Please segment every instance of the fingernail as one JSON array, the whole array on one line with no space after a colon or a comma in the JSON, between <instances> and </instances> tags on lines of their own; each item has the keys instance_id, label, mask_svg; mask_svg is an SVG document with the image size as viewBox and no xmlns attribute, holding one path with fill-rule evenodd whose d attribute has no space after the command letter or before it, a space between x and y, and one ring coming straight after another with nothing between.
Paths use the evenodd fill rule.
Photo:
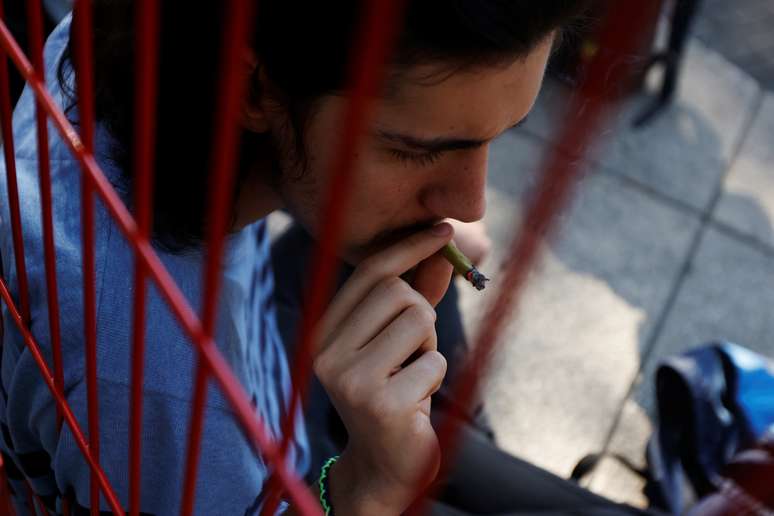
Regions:
<instances>
[{"instance_id":1,"label":"fingernail","mask_svg":"<svg viewBox=\"0 0 774 516\"><path fill-rule=\"evenodd\" d=\"M451 234L451 226L446 223L441 223L436 225L431 228L431 233L436 236L445 236Z\"/></svg>"}]
</instances>

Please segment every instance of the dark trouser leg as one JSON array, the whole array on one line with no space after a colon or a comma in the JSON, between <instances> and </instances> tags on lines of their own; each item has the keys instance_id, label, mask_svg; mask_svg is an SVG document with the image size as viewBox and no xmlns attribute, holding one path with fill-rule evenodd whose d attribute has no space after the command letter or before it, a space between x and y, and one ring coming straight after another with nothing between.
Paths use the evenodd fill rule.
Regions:
<instances>
[{"instance_id":1,"label":"dark trouser leg","mask_svg":"<svg viewBox=\"0 0 774 516\"><path fill-rule=\"evenodd\" d=\"M589 515L644 515L653 513L618 504L596 495L572 482L555 475L506 453L499 449L490 441L463 425L456 454L451 459L453 464L446 479L440 482L441 488L440 501L457 510L473 514L502 515L560 514ZM445 514L442 507L438 507L438 514Z\"/></svg>"}]
</instances>

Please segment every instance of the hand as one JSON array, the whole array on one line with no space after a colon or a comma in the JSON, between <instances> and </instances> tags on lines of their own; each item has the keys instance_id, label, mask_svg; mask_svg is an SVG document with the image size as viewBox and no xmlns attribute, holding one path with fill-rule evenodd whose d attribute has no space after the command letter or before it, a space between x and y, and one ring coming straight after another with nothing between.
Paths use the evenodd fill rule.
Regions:
<instances>
[{"instance_id":1,"label":"hand","mask_svg":"<svg viewBox=\"0 0 774 516\"><path fill-rule=\"evenodd\" d=\"M455 235L454 240L458 248L477 266L490 254L492 247L492 242L488 235L486 227L483 221L478 221L470 223L465 223L451 219L447 219L454 229Z\"/></svg>"},{"instance_id":2,"label":"hand","mask_svg":"<svg viewBox=\"0 0 774 516\"><path fill-rule=\"evenodd\" d=\"M441 225L414 235L388 249L370 257L361 263L333 300L320 324L318 338L321 348L315 359L314 369L347 428L349 439L346 449L331 471L331 493L334 506L340 514L399 514L411 503L419 490L427 486L433 478L423 478L430 464L437 470L440 462L439 444L430 422L431 396L440 386L446 371L446 360L437 350L434 306L441 298L449 285L452 269L438 252L451 238L453 233L448 224ZM413 286L399 277L414 267Z\"/></svg>"}]
</instances>

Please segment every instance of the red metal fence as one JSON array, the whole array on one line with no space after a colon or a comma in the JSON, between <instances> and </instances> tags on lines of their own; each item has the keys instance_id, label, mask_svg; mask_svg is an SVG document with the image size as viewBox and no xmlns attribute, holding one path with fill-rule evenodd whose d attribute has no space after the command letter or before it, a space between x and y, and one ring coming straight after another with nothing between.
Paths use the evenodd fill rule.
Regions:
<instances>
[{"instance_id":1,"label":"red metal fence","mask_svg":"<svg viewBox=\"0 0 774 516\"><path fill-rule=\"evenodd\" d=\"M270 491L284 492L302 514L320 514L319 505L303 482L287 467L283 457L287 450L297 406L304 401L311 370L314 327L322 312L338 265L334 253L345 217L354 157L369 117L370 102L384 78L384 64L399 30L404 1L372 0L367 3L349 73L349 105L342 126L340 144L329 166L334 178L324 207L326 222L310 275L310 290L292 368L293 382L292 407L283 423L283 441L274 442L253 410L247 396L213 341L223 247L237 151L237 114L245 84L239 60L251 29L254 0L228 0L218 106L210 186L205 282L202 313L197 315L156 255L150 243L154 134L159 19L158 2L146 0L135 1L137 25L136 53L135 94L135 216L131 215L96 163L93 152L95 123L91 31L91 8L89 0L76 0L74 12L76 67L80 131L75 130L45 88L41 2L27 0L31 56L27 58L5 24L0 20L0 109L16 269L19 281L18 300L14 300L5 281L0 277L0 293L55 399L60 423L68 425L91 469L91 511L98 514L100 493L115 514L139 514L141 466L140 455L142 421L145 306L148 280L154 282L190 339L198 357L185 475L182 514L192 514L207 382L214 380L232 407L256 454L261 455L273 472ZM474 352L461 373L455 391L461 409L470 403L499 335L538 250L540 238L550 230L553 219L570 194L579 156L593 139L604 117L607 85L616 81L611 64L637 45L638 28L654 20L657 2L615 2L599 36L602 47L613 51L601 54L588 66L587 79L567 109L571 115L557 139L557 152L547 158L541 183L511 247L510 256L498 278L499 290L486 312L486 320L475 340ZM130 455L128 507L123 506L100 465L96 367L96 337L94 257L94 194L104 203L136 255L133 326ZM83 176L82 208L83 242L84 354L88 396L88 433L77 421L64 396L52 218L47 126L50 119L81 165ZM11 60L35 93L45 264L53 364L48 364L29 329L30 311L14 155L7 58ZM438 433L443 451L453 450L457 433L453 417L448 417ZM273 511L279 496L269 496L263 513ZM0 484L0 503L8 504L6 489ZM413 510L422 511L421 502Z\"/></svg>"}]
</instances>

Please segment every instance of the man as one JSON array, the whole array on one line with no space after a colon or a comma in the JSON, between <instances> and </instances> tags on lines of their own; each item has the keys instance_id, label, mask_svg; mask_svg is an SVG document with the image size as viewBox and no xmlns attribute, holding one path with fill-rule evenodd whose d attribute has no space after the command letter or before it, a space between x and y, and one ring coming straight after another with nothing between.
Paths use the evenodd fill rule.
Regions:
<instances>
[{"instance_id":1,"label":"man","mask_svg":"<svg viewBox=\"0 0 774 516\"><path fill-rule=\"evenodd\" d=\"M423 0L409 3L404 27L363 146L358 150L356 172L340 254L356 268L330 303L320 325L315 371L347 429L347 445L331 469L327 500L339 515L389 515L402 513L422 486L424 465L439 463L441 452L430 420L431 398L443 381L447 361L437 350L434 309L449 285L452 269L437 253L453 236L447 218L469 223L482 217L488 143L526 116L538 93L547 60L562 28L582 11L582 2L559 0L538 3L529 1ZM287 363L277 329L264 217L284 207L313 235L325 224L319 210L329 183L327 169L347 100L343 85L361 2L312 2L265 0L259 3L255 34L245 59L250 91L243 104L239 172L223 274L216 339L273 437L278 438L289 389ZM162 260L195 308L201 300L208 164L220 37L217 30L224 15L219 2L199 4L163 2L154 195L154 242ZM0 416L4 427L2 446L7 464L13 464L18 496L24 476L51 511L60 512L65 495L81 510L89 507L88 470L68 430L57 433L55 406L5 308ZM142 512L163 515L179 512L195 355L157 291L149 292L144 413ZM101 464L126 505L130 343L133 254L100 203L95 224L101 445ZM133 50L132 1L94 1L97 157L108 178L129 201L132 197ZM266 465L252 454L222 395L214 388L208 395L196 496L197 514L255 514L265 501ZM534 478L509 478L508 457L489 446L469 447L483 463L450 479L460 496L456 508L438 503L439 514L540 512L570 506L592 514L633 513L534 470ZM83 364L78 167L60 139L52 134L51 150L66 395L85 428L86 398ZM31 297L33 334L50 355L37 184L33 98L28 88L16 107L15 132ZM73 121L77 121L67 20L52 35L46 48L47 82ZM8 219L4 211L2 230L3 277L17 290ZM307 438L299 423L288 462L305 475L309 462ZM487 496L480 487L483 471L498 474L499 482ZM411 284L400 278L412 269ZM554 486L542 494L538 485Z\"/></svg>"}]
</instances>

